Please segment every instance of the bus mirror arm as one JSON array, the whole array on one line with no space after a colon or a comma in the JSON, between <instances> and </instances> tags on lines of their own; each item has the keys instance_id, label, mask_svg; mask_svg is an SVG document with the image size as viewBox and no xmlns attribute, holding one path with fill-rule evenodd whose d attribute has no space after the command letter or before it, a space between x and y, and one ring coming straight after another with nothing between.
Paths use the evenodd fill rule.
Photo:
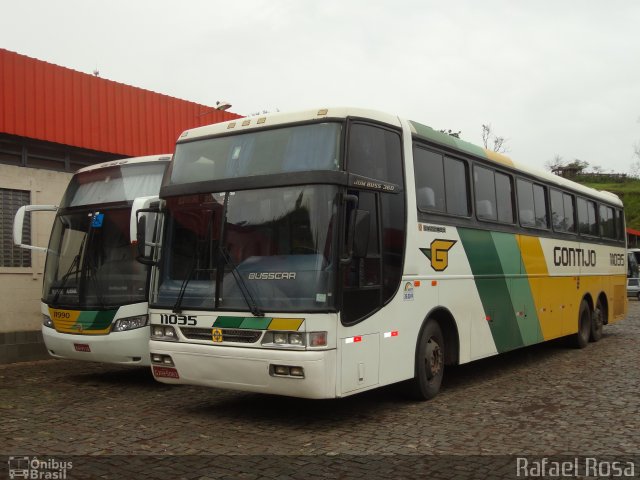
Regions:
<instances>
[{"instance_id":1,"label":"bus mirror arm","mask_svg":"<svg viewBox=\"0 0 640 480\"><path fill-rule=\"evenodd\" d=\"M352 260L353 256L353 246L355 227L355 213L359 203L359 198L355 195L347 194L342 198L346 208L347 203L353 205L350 214L345 214L347 229L347 236L345 248L345 255L340 257L340 262L345 265L349 264Z\"/></svg>"},{"instance_id":2,"label":"bus mirror arm","mask_svg":"<svg viewBox=\"0 0 640 480\"><path fill-rule=\"evenodd\" d=\"M23 231L25 215L26 212L46 211L49 212L57 212L58 208L56 205L28 205L24 206L21 206L15 214L13 226L13 240L15 245L22 248L37 251L48 252L48 248L31 245L23 243Z\"/></svg>"}]
</instances>

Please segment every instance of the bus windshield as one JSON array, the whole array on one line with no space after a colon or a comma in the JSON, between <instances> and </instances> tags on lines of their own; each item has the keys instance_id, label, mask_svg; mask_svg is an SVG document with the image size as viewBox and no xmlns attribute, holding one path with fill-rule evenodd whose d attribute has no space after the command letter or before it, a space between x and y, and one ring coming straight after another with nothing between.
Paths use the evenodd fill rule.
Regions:
<instances>
[{"instance_id":1,"label":"bus windshield","mask_svg":"<svg viewBox=\"0 0 640 480\"><path fill-rule=\"evenodd\" d=\"M127 164L76 173L73 177L64 195L60 208L65 208L92 205L103 205L107 203L122 202L131 202L137 197L158 195L164 172L167 164L164 162L156 164L147 162L136 164Z\"/></svg>"},{"instance_id":2,"label":"bus windshield","mask_svg":"<svg viewBox=\"0 0 640 480\"><path fill-rule=\"evenodd\" d=\"M337 188L332 186L304 186L174 197L167 199L167 217L158 289L152 303L161 307L177 307L210 310L218 309L240 311L252 310L242 289L246 288L261 311L331 310L334 304L333 285L335 281L334 234L337 212Z\"/></svg>"},{"instance_id":3,"label":"bus windshield","mask_svg":"<svg viewBox=\"0 0 640 480\"><path fill-rule=\"evenodd\" d=\"M169 180L170 184L177 184L288 172L319 170L340 170L340 141L341 123L319 123L251 132L235 135L197 140L177 144Z\"/></svg>"},{"instance_id":4,"label":"bus windshield","mask_svg":"<svg viewBox=\"0 0 640 480\"><path fill-rule=\"evenodd\" d=\"M86 308L103 309L108 307L147 301L147 278L148 268L136 261L136 247L131 245L129 232L131 208L125 206L95 210L82 209L57 215L52 232L46 263L43 290L43 301L49 305L73 308L81 307Z\"/></svg>"}]
</instances>

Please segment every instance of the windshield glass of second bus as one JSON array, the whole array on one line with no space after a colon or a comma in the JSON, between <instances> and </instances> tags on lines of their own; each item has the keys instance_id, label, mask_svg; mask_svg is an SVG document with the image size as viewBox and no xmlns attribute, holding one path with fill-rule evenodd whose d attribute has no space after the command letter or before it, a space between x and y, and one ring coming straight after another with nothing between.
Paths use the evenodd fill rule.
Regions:
<instances>
[{"instance_id":1,"label":"windshield glass of second bus","mask_svg":"<svg viewBox=\"0 0 640 480\"><path fill-rule=\"evenodd\" d=\"M170 198L167 202L167 223L158 290L152 302L159 306L210 310L217 309L246 311L252 307L242 290L246 288L261 311L327 310L333 307L333 285L335 277L335 265L333 239L337 213L337 188L330 186L302 186L219 193Z\"/></svg>"},{"instance_id":2,"label":"windshield glass of second bus","mask_svg":"<svg viewBox=\"0 0 640 480\"><path fill-rule=\"evenodd\" d=\"M60 214L56 217L52 233L46 262L43 298L46 303L57 306L102 308L116 305L146 301L147 291L147 267L135 261L136 249L130 243L129 233L130 209L125 207L103 209L99 211L83 210Z\"/></svg>"},{"instance_id":3,"label":"windshield glass of second bus","mask_svg":"<svg viewBox=\"0 0 640 480\"><path fill-rule=\"evenodd\" d=\"M289 172L324 170L339 170L339 164L341 123L320 123L249 132L241 134L191 141L177 144L170 176L170 184L178 184Z\"/></svg>"}]
</instances>

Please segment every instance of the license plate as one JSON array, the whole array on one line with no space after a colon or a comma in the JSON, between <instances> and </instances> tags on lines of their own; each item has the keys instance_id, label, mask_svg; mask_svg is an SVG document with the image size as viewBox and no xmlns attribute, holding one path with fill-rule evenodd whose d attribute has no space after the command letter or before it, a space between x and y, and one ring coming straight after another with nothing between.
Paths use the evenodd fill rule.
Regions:
<instances>
[{"instance_id":1,"label":"license plate","mask_svg":"<svg viewBox=\"0 0 640 480\"><path fill-rule=\"evenodd\" d=\"M175 368L164 367L158 366L153 366L153 373L155 377L159 377L179 379L179 374Z\"/></svg>"},{"instance_id":2,"label":"license plate","mask_svg":"<svg viewBox=\"0 0 640 480\"><path fill-rule=\"evenodd\" d=\"M74 349L79 352L91 352L90 346L87 344L82 344L74 343Z\"/></svg>"}]
</instances>

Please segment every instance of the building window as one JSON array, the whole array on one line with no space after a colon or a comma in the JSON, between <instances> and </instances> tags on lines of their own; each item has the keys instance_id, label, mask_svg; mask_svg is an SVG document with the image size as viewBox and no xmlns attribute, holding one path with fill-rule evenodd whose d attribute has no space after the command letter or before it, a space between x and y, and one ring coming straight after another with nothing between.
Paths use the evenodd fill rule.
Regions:
<instances>
[{"instance_id":1,"label":"building window","mask_svg":"<svg viewBox=\"0 0 640 480\"><path fill-rule=\"evenodd\" d=\"M24 249L14 246L13 241L13 219L19 207L30 204L30 191L7 189L0 188L0 267L31 267L31 255L29 250ZM31 228L30 219L27 215L25 219L23 233L23 243L31 244Z\"/></svg>"}]
</instances>

